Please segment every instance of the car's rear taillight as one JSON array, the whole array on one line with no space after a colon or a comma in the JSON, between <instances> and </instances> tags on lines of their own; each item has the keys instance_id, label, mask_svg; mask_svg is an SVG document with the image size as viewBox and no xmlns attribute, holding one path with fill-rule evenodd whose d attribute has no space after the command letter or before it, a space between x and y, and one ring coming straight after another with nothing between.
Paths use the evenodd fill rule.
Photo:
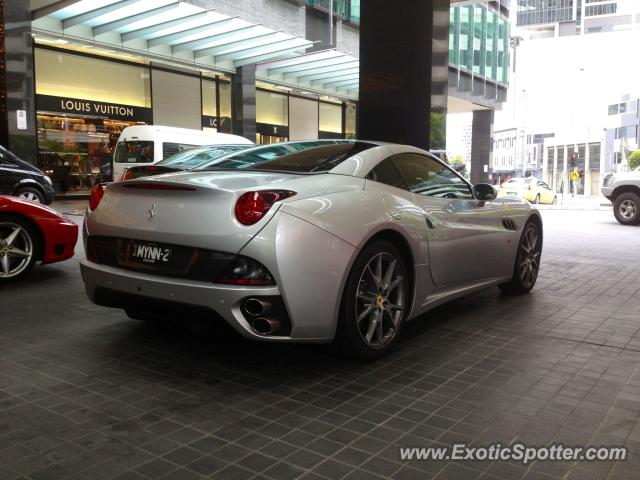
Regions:
<instances>
[{"instance_id":1,"label":"car's rear taillight","mask_svg":"<svg viewBox=\"0 0 640 480\"><path fill-rule=\"evenodd\" d=\"M89 206L90 210L94 211L98 206L103 197L107 187L107 184L96 184L91 191L89 202Z\"/></svg>"},{"instance_id":2,"label":"car's rear taillight","mask_svg":"<svg viewBox=\"0 0 640 480\"><path fill-rule=\"evenodd\" d=\"M124 168L118 180L119 181L123 181L127 180L127 175L129 171L129 169L128 168Z\"/></svg>"},{"instance_id":3,"label":"car's rear taillight","mask_svg":"<svg viewBox=\"0 0 640 480\"><path fill-rule=\"evenodd\" d=\"M247 192L240 196L237 201L235 207L235 215L238 221L244 225L250 225L254 224L264 217L264 216L275 202L288 198L296 194L296 192L285 190L265 190L257 191Z\"/></svg>"}]
</instances>

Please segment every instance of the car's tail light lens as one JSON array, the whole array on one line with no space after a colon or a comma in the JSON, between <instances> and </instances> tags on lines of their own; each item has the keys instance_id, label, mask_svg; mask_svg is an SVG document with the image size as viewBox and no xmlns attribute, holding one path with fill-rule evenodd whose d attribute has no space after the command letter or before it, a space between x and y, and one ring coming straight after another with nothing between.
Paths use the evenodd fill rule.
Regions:
<instances>
[{"instance_id":1,"label":"car's tail light lens","mask_svg":"<svg viewBox=\"0 0 640 480\"><path fill-rule=\"evenodd\" d=\"M244 225L252 225L261 220L275 202L288 198L296 194L296 192L285 190L265 190L257 191L247 192L240 196L237 201L235 207L235 215L238 221Z\"/></svg>"},{"instance_id":2,"label":"car's tail light lens","mask_svg":"<svg viewBox=\"0 0 640 480\"><path fill-rule=\"evenodd\" d=\"M94 211L98 206L102 199L105 193L108 184L96 184L91 191L89 202L89 206L90 210Z\"/></svg>"},{"instance_id":3,"label":"car's tail light lens","mask_svg":"<svg viewBox=\"0 0 640 480\"><path fill-rule=\"evenodd\" d=\"M270 273L264 265L257 261L247 257L237 256L224 271L216 281L216 283L255 286L274 285L275 281Z\"/></svg>"},{"instance_id":4,"label":"car's tail light lens","mask_svg":"<svg viewBox=\"0 0 640 480\"><path fill-rule=\"evenodd\" d=\"M124 168L118 180L119 181L124 181L128 179L128 174L129 170L128 168Z\"/></svg>"}]
</instances>

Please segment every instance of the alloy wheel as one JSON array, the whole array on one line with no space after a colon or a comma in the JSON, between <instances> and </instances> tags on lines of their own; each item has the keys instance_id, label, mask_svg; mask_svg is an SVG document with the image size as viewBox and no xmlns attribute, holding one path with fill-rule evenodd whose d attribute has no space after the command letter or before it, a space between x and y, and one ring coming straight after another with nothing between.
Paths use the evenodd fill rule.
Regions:
<instances>
[{"instance_id":1,"label":"alloy wheel","mask_svg":"<svg viewBox=\"0 0 640 480\"><path fill-rule=\"evenodd\" d=\"M636 203L631 200L624 200L619 207L619 211L621 216L626 219L631 219L635 216L637 211L637 207Z\"/></svg>"},{"instance_id":2,"label":"alloy wheel","mask_svg":"<svg viewBox=\"0 0 640 480\"><path fill-rule=\"evenodd\" d=\"M538 228L535 224L528 225L522 238L519 250L519 259L518 272L522 285L529 290L535 283L538 275L541 251Z\"/></svg>"},{"instance_id":3,"label":"alloy wheel","mask_svg":"<svg viewBox=\"0 0 640 480\"><path fill-rule=\"evenodd\" d=\"M26 191L19 194L19 198L22 198L36 203L40 203L40 199L38 195L37 196L34 192L28 191Z\"/></svg>"},{"instance_id":4,"label":"alloy wheel","mask_svg":"<svg viewBox=\"0 0 640 480\"><path fill-rule=\"evenodd\" d=\"M34 254L34 245L30 234L21 226L15 223L9 222L0 222L0 278L6 279L18 276L28 268Z\"/></svg>"},{"instance_id":5,"label":"alloy wheel","mask_svg":"<svg viewBox=\"0 0 640 480\"><path fill-rule=\"evenodd\" d=\"M395 336L402 320L405 301L405 294L406 280L402 273L398 260L390 253L382 252L373 256L366 265L360 277L356 297L356 314L357 328L363 340L370 348L381 348L388 344Z\"/></svg>"}]
</instances>

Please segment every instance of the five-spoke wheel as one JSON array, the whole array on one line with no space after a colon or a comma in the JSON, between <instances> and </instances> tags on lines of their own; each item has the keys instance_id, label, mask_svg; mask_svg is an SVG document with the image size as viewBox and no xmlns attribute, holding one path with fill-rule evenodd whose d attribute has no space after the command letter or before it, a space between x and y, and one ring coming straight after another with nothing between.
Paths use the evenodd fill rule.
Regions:
<instances>
[{"instance_id":1,"label":"five-spoke wheel","mask_svg":"<svg viewBox=\"0 0 640 480\"><path fill-rule=\"evenodd\" d=\"M0 217L0 281L6 281L13 280L27 273L33 265L35 261L36 245L37 240L30 226L20 218L6 217Z\"/></svg>"},{"instance_id":2,"label":"five-spoke wheel","mask_svg":"<svg viewBox=\"0 0 640 480\"><path fill-rule=\"evenodd\" d=\"M44 196L40 191L35 188L31 187L26 187L19 190L16 196L20 198L28 200L37 203L45 204L45 200Z\"/></svg>"}]
</instances>

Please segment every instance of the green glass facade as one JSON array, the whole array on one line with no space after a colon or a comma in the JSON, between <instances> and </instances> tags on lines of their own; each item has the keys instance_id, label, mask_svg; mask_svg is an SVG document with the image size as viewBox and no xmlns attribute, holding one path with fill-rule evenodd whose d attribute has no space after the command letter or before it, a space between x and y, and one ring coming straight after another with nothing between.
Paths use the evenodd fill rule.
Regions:
<instances>
[{"instance_id":1,"label":"green glass facade","mask_svg":"<svg viewBox=\"0 0 640 480\"><path fill-rule=\"evenodd\" d=\"M330 2L333 1L333 9L334 15L347 19L349 15L348 9L351 2L348 0L307 0L308 5L328 11L330 10Z\"/></svg>"},{"instance_id":2,"label":"green glass facade","mask_svg":"<svg viewBox=\"0 0 640 480\"><path fill-rule=\"evenodd\" d=\"M482 76L490 80L503 85L508 85L509 20L485 4L476 4L450 8L449 55L449 62L452 66L459 67L472 73L477 76Z\"/></svg>"},{"instance_id":3,"label":"green glass facade","mask_svg":"<svg viewBox=\"0 0 640 480\"><path fill-rule=\"evenodd\" d=\"M333 6L334 14L352 23L359 24L360 22L360 0L333 0ZM319 8L328 12L330 8L330 0L307 0L307 4L316 8Z\"/></svg>"},{"instance_id":4,"label":"green glass facade","mask_svg":"<svg viewBox=\"0 0 640 480\"><path fill-rule=\"evenodd\" d=\"M510 27L509 20L499 12L486 4L473 4L450 8L449 53L449 62L452 67L459 68L504 86L508 85L508 60ZM328 11L332 1L335 15L356 24L360 23L360 0L307 0L308 5Z\"/></svg>"}]
</instances>

